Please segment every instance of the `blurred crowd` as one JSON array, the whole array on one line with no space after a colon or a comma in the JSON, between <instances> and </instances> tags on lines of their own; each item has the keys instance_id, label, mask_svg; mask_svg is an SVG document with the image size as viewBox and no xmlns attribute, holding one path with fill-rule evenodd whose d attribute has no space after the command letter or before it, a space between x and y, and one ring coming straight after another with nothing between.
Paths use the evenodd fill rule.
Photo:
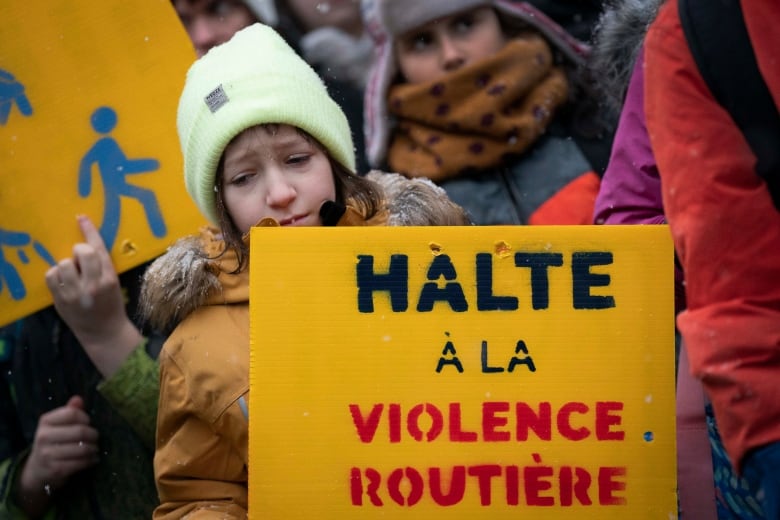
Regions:
<instances>
[{"instance_id":1,"label":"blurred crowd","mask_svg":"<svg viewBox=\"0 0 780 520\"><path fill-rule=\"evenodd\" d=\"M780 362L780 217L778 210L780 75L775 63L780 12L772 0L706 2L690 0L170 0L197 54L181 96L177 121L187 190L213 228L185 239L159 258L118 275L96 226L85 216L78 219L85 240L45 275L54 305L0 329L0 518L241 518L247 515L248 283L248 229L254 225L669 225L675 248L675 344L668 346L677 369L678 487L680 519L780 519L780 379L773 365ZM237 366L197 357L209 339L243 361ZM177 305L162 305L175 290ZM211 84L222 73L223 85Z\"/></svg>"}]
</instances>

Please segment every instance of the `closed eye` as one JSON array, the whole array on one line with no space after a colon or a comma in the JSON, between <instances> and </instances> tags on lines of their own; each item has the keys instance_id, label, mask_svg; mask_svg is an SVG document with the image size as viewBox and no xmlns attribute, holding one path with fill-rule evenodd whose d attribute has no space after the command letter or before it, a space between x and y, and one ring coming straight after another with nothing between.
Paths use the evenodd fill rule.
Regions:
<instances>
[{"instance_id":1,"label":"closed eye","mask_svg":"<svg viewBox=\"0 0 780 520\"><path fill-rule=\"evenodd\" d=\"M241 173L234 176L229 180L228 184L239 187L245 185L254 177L255 173Z\"/></svg>"},{"instance_id":2,"label":"closed eye","mask_svg":"<svg viewBox=\"0 0 780 520\"><path fill-rule=\"evenodd\" d=\"M303 165L307 163L311 158L311 154L295 154L290 156L286 159L286 163L293 166L298 165Z\"/></svg>"}]
</instances>

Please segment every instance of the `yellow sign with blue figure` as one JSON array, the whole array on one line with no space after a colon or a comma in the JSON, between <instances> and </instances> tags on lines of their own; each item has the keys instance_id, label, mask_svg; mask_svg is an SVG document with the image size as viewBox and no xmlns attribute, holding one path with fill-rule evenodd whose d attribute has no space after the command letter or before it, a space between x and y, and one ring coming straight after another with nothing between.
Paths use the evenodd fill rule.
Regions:
<instances>
[{"instance_id":1,"label":"yellow sign with blue figure","mask_svg":"<svg viewBox=\"0 0 780 520\"><path fill-rule=\"evenodd\" d=\"M249 518L413 519L424 518L656 519L676 517L674 362L673 251L667 226L515 226L511 227L254 228L251 232L251 350L249 416Z\"/></svg>"},{"instance_id":2,"label":"yellow sign with blue figure","mask_svg":"<svg viewBox=\"0 0 780 520\"><path fill-rule=\"evenodd\" d=\"M0 326L52 303L43 275L56 261L71 256L73 244L84 241L75 217L85 213L96 224L119 273L161 254L176 238L194 232L204 221L183 188L181 159L176 132L176 106L187 68L195 59L194 52L169 0L140 3L115 0L75 4L64 0L11 0L0 5L3 28L0 32L0 260Z\"/></svg>"}]
</instances>

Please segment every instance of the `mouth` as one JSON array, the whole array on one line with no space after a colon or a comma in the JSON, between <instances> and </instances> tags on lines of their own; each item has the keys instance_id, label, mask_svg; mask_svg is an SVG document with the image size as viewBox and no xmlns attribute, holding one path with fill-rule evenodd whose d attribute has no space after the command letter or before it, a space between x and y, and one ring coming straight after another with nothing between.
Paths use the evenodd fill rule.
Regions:
<instances>
[{"instance_id":1,"label":"mouth","mask_svg":"<svg viewBox=\"0 0 780 520\"><path fill-rule=\"evenodd\" d=\"M308 215L295 215L285 219L280 220L279 223L280 226L301 226Z\"/></svg>"}]
</instances>

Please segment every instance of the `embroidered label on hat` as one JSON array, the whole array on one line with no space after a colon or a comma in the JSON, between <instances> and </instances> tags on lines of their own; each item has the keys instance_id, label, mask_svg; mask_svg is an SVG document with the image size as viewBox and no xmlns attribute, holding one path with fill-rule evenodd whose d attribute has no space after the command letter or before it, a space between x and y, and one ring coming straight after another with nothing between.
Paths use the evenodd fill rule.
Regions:
<instances>
[{"instance_id":1,"label":"embroidered label on hat","mask_svg":"<svg viewBox=\"0 0 780 520\"><path fill-rule=\"evenodd\" d=\"M226 94L221 84L217 88L210 92L204 99L211 112L214 113L229 101L229 99Z\"/></svg>"}]
</instances>

